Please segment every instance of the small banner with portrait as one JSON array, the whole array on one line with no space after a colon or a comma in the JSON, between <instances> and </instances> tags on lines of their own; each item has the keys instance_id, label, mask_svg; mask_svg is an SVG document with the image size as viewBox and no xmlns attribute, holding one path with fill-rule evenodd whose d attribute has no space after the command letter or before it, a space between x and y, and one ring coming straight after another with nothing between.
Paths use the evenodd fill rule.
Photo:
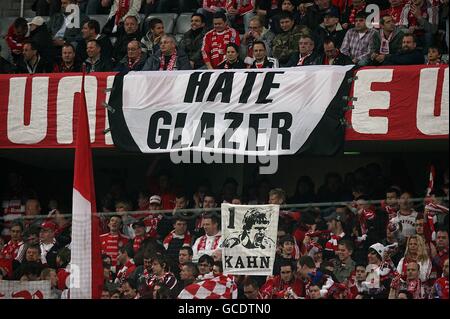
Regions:
<instances>
[{"instance_id":1,"label":"small banner with portrait","mask_svg":"<svg viewBox=\"0 0 450 319\"><path fill-rule=\"evenodd\" d=\"M279 205L242 205L222 204L221 208L222 232L223 241L222 248L223 253L222 257L224 274L239 275L272 275L276 251L277 233L279 214Z\"/></svg>"},{"instance_id":2,"label":"small banner with portrait","mask_svg":"<svg viewBox=\"0 0 450 319\"><path fill-rule=\"evenodd\" d=\"M51 286L50 281L46 280L40 281L0 281L0 299L50 299L51 290Z\"/></svg>"}]
</instances>

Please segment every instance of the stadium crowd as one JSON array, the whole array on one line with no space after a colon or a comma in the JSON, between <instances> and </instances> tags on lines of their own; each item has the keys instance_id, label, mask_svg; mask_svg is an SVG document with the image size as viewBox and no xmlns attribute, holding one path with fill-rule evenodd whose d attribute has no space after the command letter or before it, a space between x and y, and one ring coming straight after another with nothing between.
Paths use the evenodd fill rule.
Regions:
<instances>
[{"instance_id":1,"label":"stadium crowd","mask_svg":"<svg viewBox=\"0 0 450 319\"><path fill-rule=\"evenodd\" d=\"M347 201L346 205L321 206L305 205L301 208L281 209L277 237L277 250L272 276L233 276L239 299L277 299L281 298L330 299L433 299L449 299L448 170L437 177L432 190L425 197L425 190L414 193L408 179L384 175L379 165L373 163L346 174L344 180L340 174L331 172L326 175L323 185L317 188L309 176L300 176L293 197L288 197L283 189L274 187L268 180L262 179L243 187L243 195L238 195L238 183L232 178L227 178L220 191L213 195L209 181L201 182L190 195L182 187L174 186L169 171L163 170L148 180L149 187L132 197L120 183L113 183L98 207L100 215L103 234L100 239L103 259L104 281L102 298L157 298L175 298L189 285L217 276L223 276L220 211L214 212L203 210L220 207L220 203L247 204L325 203ZM2 197L3 211L0 242L0 280L30 281L47 279L51 281L53 298L67 298L67 278L70 272L70 253L71 231L70 210L54 200L42 204L37 193L24 185L22 176L10 172L8 187ZM181 212L186 208L198 208L196 212ZM421 197L421 201L411 201L416 197ZM163 209L171 212L158 213ZM43 214L47 208L51 213Z\"/></svg>"},{"instance_id":2,"label":"stadium crowd","mask_svg":"<svg viewBox=\"0 0 450 319\"><path fill-rule=\"evenodd\" d=\"M442 56L448 52L448 0L379 0L375 1L355 0L282 0L206 0L202 1L146 0L36 0L33 8L37 15L30 21L20 17L11 24L5 37L9 59L0 58L0 73L23 73L27 74L58 72L95 72L116 71L120 72L158 70L219 69L294 67L306 65L344 65L353 64L361 66L429 64L436 65L443 63ZM165 32L166 24L156 15L173 11L179 13L193 11L190 30L178 37ZM103 27L93 17L104 13L108 18ZM379 9L379 18L374 20L366 11L371 12L374 4ZM76 22L72 12L76 12ZM70 5L78 7L75 11Z\"/></svg>"}]
</instances>

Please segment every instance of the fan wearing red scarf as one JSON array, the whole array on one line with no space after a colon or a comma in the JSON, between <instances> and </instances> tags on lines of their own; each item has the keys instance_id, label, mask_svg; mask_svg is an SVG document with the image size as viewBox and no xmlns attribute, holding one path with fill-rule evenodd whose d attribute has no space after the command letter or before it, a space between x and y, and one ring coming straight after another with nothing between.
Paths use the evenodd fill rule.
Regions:
<instances>
[{"instance_id":1,"label":"fan wearing red scarf","mask_svg":"<svg viewBox=\"0 0 450 319\"><path fill-rule=\"evenodd\" d=\"M176 42L172 36L168 35L164 35L161 39L160 44L160 49L148 58L142 70L145 71L163 71L186 70L190 70L191 66L188 57L184 51L177 49Z\"/></svg>"},{"instance_id":2,"label":"fan wearing red scarf","mask_svg":"<svg viewBox=\"0 0 450 319\"><path fill-rule=\"evenodd\" d=\"M163 245L167 252L167 256L171 257L175 260L177 259L179 254L179 250L183 247L190 247L192 239L191 235L187 229L187 221L180 217L178 217L173 220L173 230L164 238Z\"/></svg>"},{"instance_id":3,"label":"fan wearing red scarf","mask_svg":"<svg viewBox=\"0 0 450 319\"><path fill-rule=\"evenodd\" d=\"M302 280L294 276L295 270L295 263L287 261L280 266L280 274L269 278L266 282L261 288L260 291L264 299L295 299L304 296L304 284Z\"/></svg>"}]
</instances>

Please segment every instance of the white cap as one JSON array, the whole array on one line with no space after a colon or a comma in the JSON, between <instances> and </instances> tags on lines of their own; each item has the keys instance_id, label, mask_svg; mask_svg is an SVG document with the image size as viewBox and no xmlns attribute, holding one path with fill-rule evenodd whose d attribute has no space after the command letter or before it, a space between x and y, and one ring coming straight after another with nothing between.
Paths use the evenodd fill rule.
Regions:
<instances>
[{"instance_id":1,"label":"white cap","mask_svg":"<svg viewBox=\"0 0 450 319\"><path fill-rule=\"evenodd\" d=\"M42 26L45 22L43 18L41 16L37 16L33 18L31 22L27 23L30 25Z\"/></svg>"},{"instance_id":2,"label":"white cap","mask_svg":"<svg viewBox=\"0 0 450 319\"><path fill-rule=\"evenodd\" d=\"M161 197L158 195L154 195L150 197L149 203L151 204L155 203L157 204L161 204Z\"/></svg>"},{"instance_id":3,"label":"white cap","mask_svg":"<svg viewBox=\"0 0 450 319\"><path fill-rule=\"evenodd\" d=\"M368 248L375 250L380 256L382 260L384 257L385 247L380 243L376 243L372 245Z\"/></svg>"}]
</instances>

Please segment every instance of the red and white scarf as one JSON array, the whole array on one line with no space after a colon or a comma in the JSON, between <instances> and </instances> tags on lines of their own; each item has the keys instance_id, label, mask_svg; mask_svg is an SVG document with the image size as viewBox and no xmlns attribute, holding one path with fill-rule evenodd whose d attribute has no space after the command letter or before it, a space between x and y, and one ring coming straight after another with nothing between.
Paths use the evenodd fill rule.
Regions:
<instances>
[{"instance_id":1,"label":"red and white scarf","mask_svg":"<svg viewBox=\"0 0 450 319\"><path fill-rule=\"evenodd\" d=\"M119 0L118 7L115 17L115 25L117 26L120 22L122 18L123 17L124 17L129 10L130 8L130 4L131 0Z\"/></svg>"},{"instance_id":2,"label":"red and white scarf","mask_svg":"<svg viewBox=\"0 0 450 319\"><path fill-rule=\"evenodd\" d=\"M192 237L188 230L184 235L179 235L175 234L175 231L173 230L166 236L163 242L163 245L165 248L167 250L171 242L174 238L181 239L183 239L183 247L188 246L190 246Z\"/></svg>"},{"instance_id":3,"label":"red and white scarf","mask_svg":"<svg viewBox=\"0 0 450 319\"><path fill-rule=\"evenodd\" d=\"M351 11L350 15L349 16L349 23L353 25L355 24L356 15L361 11L363 11L365 8L365 3L364 5L359 7L359 8L354 7Z\"/></svg>"},{"instance_id":4,"label":"red and white scarf","mask_svg":"<svg viewBox=\"0 0 450 319\"><path fill-rule=\"evenodd\" d=\"M390 52L389 43L391 42L394 32L391 32L388 38L386 40L385 34L383 30L380 30L380 34L381 42L379 54L390 54Z\"/></svg>"},{"instance_id":5,"label":"red and white scarf","mask_svg":"<svg viewBox=\"0 0 450 319\"><path fill-rule=\"evenodd\" d=\"M166 62L164 54L161 53L160 62L160 66L159 70L161 71L165 70L170 71L172 71L176 69L177 53L177 52L175 49L174 51L171 55L167 68L165 68L166 66Z\"/></svg>"},{"instance_id":6,"label":"red and white scarf","mask_svg":"<svg viewBox=\"0 0 450 319\"><path fill-rule=\"evenodd\" d=\"M201 251L206 249L206 244L208 236L207 235L203 235L205 236L202 236L198 245L198 247L197 251ZM211 248L211 250L214 250L218 248L219 242L221 237L220 233L214 236L215 238Z\"/></svg>"},{"instance_id":7,"label":"red and white scarf","mask_svg":"<svg viewBox=\"0 0 450 319\"><path fill-rule=\"evenodd\" d=\"M306 56L302 57L301 55L297 64L297 66L302 66L304 63L305 59L311 55L311 54L312 53L308 54Z\"/></svg>"},{"instance_id":8,"label":"red and white scarf","mask_svg":"<svg viewBox=\"0 0 450 319\"><path fill-rule=\"evenodd\" d=\"M450 209L446 207L438 204L432 203L428 203L425 207L425 212L426 222L430 230L431 234L431 240L435 242L436 238L435 224L437 221L436 213L444 214L448 214Z\"/></svg>"},{"instance_id":9,"label":"red and white scarf","mask_svg":"<svg viewBox=\"0 0 450 319\"><path fill-rule=\"evenodd\" d=\"M142 243L148 236L146 235L144 236L136 236L133 241L133 249L135 253L138 251Z\"/></svg>"}]
</instances>

